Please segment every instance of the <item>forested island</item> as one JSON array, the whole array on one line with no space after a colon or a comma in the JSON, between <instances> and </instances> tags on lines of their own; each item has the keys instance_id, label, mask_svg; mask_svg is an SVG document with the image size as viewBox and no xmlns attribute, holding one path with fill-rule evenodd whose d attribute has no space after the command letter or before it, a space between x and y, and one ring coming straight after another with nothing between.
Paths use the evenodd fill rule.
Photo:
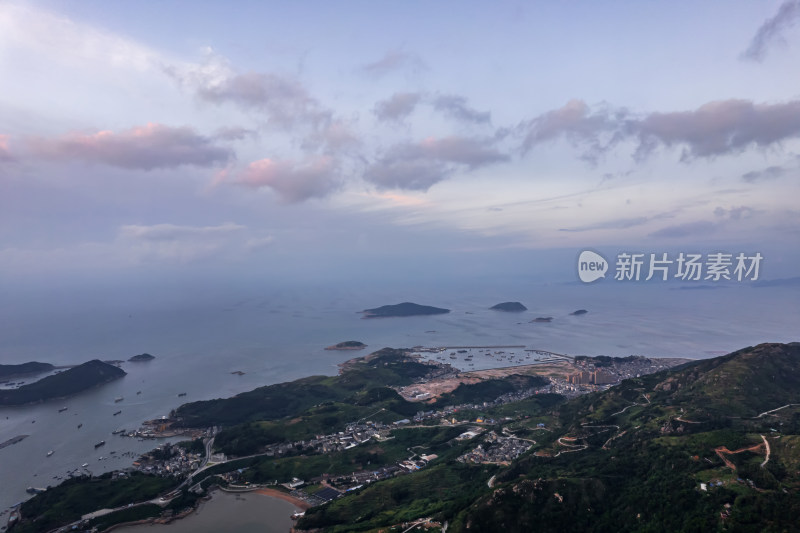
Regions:
<instances>
[{"instance_id":1,"label":"forested island","mask_svg":"<svg viewBox=\"0 0 800 533\"><path fill-rule=\"evenodd\" d=\"M509 312L520 312L528 310L524 305L519 302L502 302L504 303L499 303L491 307L490 309L495 310Z\"/></svg>"},{"instance_id":2,"label":"forested island","mask_svg":"<svg viewBox=\"0 0 800 533\"><path fill-rule=\"evenodd\" d=\"M439 308L431 306L420 305L412 302L403 302L403 303L392 305L386 305L372 309L367 309L361 312L364 318L395 317L401 317L421 315L432 315L449 313L450 309Z\"/></svg>"},{"instance_id":3,"label":"forested island","mask_svg":"<svg viewBox=\"0 0 800 533\"><path fill-rule=\"evenodd\" d=\"M367 345L359 341L345 341L326 347L325 350L338 350L342 351L351 350L359 350L363 349L367 347Z\"/></svg>"},{"instance_id":4,"label":"forested island","mask_svg":"<svg viewBox=\"0 0 800 533\"><path fill-rule=\"evenodd\" d=\"M152 355L148 353L144 353L136 355L135 355L128 359L128 361L133 362L146 362L154 359L156 358Z\"/></svg>"},{"instance_id":5,"label":"forested island","mask_svg":"<svg viewBox=\"0 0 800 533\"><path fill-rule=\"evenodd\" d=\"M19 405L42 402L48 400L67 397L108 382L121 378L127 374L122 369L98 360L92 360L59 373L45 377L35 382L13 389L0 390L0 405Z\"/></svg>"}]
</instances>

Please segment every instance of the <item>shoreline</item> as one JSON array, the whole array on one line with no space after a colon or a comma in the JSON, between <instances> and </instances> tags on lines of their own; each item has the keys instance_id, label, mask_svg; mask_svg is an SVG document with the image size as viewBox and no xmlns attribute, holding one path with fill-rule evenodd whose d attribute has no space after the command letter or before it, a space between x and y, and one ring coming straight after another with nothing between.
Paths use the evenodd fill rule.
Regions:
<instances>
[{"instance_id":1,"label":"shoreline","mask_svg":"<svg viewBox=\"0 0 800 533\"><path fill-rule=\"evenodd\" d=\"M311 508L311 505L305 501L275 489L261 488L251 491L259 494L283 500L292 504L304 510Z\"/></svg>"}]
</instances>

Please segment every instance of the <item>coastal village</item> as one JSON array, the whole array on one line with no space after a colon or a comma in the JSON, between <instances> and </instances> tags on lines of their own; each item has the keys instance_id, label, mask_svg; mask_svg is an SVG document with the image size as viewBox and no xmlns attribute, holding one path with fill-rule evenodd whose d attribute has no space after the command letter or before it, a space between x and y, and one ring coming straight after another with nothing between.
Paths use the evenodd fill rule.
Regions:
<instances>
[{"instance_id":1,"label":"coastal village","mask_svg":"<svg viewBox=\"0 0 800 533\"><path fill-rule=\"evenodd\" d=\"M502 425L513 421L512 417L494 418L474 415L507 404L521 401L539 394L555 393L570 397L605 389L622 380L669 368L685 361L678 359L651 359L637 356L597 361L591 358L577 358L540 351L537 364L505 367L504 372L544 374L548 376L548 384L504 394L491 401L453 405L440 409L424 409L433 389L440 393L452 386L452 382L470 382L481 374L496 376L497 370L462 372L447 363L430 360L431 371L416 383L398 390L406 399L418 402L421 408L414 416L389 423L370 421L355 421L347 424L343 430L316 436L311 439L271 444L263 447L255 456L280 457L315 454L329 454L346 450L371 442L381 442L392 438L392 431L435 426L464 426L464 430L455 441L474 441L474 446L457 458L460 462L476 464L508 464L532 448L536 441L517 437ZM419 454L410 452L407 458L394 464L335 476L322 472L308 480L296 479L275 480L270 486L280 486L294 497L312 506L319 505L374 482L423 469L438 458L435 454ZM134 463L133 468L142 472L165 476L186 476L197 472L202 463L202 455L189 453L179 446L162 445L156 452ZM171 430L172 420L164 418L150 422L128 435L149 438L178 434L180 430ZM219 476L230 490L247 491L259 489L261 485L240 484L244 470L237 469ZM423 353L442 354L447 348L427 349L417 347L413 356L421 358ZM211 464L224 463L238 459L218 453L213 455ZM193 429L192 438L213 436L213 428L202 432ZM469 358L469 348L457 356ZM537 429L548 430L541 421ZM310 486L315 488L312 493L303 489Z\"/></svg>"}]
</instances>

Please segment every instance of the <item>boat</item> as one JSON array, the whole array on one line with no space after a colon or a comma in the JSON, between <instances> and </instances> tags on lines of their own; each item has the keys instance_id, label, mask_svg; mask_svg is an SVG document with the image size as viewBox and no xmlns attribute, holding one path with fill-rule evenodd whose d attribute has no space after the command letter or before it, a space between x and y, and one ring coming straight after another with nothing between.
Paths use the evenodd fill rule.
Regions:
<instances>
[{"instance_id":1,"label":"boat","mask_svg":"<svg viewBox=\"0 0 800 533\"><path fill-rule=\"evenodd\" d=\"M46 488L42 488L28 487L26 490L27 493L32 494L37 494L45 492L47 490Z\"/></svg>"},{"instance_id":2,"label":"boat","mask_svg":"<svg viewBox=\"0 0 800 533\"><path fill-rule=\"evenodd\" d=\"M114 399L115 404L116 403L120 403L119 402L123 401L124 398L122 397L118 397Z\"/></svg>"},{"instance_id":3,"label":"boat","mask_svg":"<svg viewBox=\"0 0 800 533\"><path fill-rule=\"evenodd\" d=\"M88 463L84 463L82 466L83 468L87 468L89 465Z\"/></svg>"},{"instance_id":4,"label":"boat","mask_svg":"<svg viewBox=\"0 0 800 533\"><path fill-rule=\"evenodd\" d=\"M66 411L69 408L65 406L65 407L60 408L58 411L59 413L62 412Z\"/></svg>"},{"instance_id":5,"label":"boat","mask_svg":"<svg viewBox=\"0 0 800 533\"><path fill-rule=\"evenodd\" d=\"M46 456L49 457L53 455L54 451L52 450L51 450L47 452Z\"/></svg>"},{"instance_id":6,"label":"boat","mask_svg":"<svg viewBox=\"0 0 800 533\"><path fill-rule=\"evenodd\" d=\"M93 446L96 448L98 448L106 444L107 443L103 440L101 440L101 441Z\"/></svg>"},{"instance_id":7,"label":"boat","mask_svg":"<svg viewBox=\"0 0 800 533\"><path fill-rule=\"evenodd\" d=\"M77 427L79 429L81 428L83 424L81 423L79 423Z\"/></svg>"},{"instance_id":8,"label":"boat","mask_svg":"<svg viewBox=\"0 0 800 533\"><path fill-rule=\"evenodd\" d=\"M141 393L141 391L137 391L137 393L135 394L140 395Z\"/></svg>"},{"instance_id":9,"label":"boat","mask_svg":"<svg viewBox=\"0 0 800 533\"><path fill-rule=\"evenodd\" d=\"M184 393L180 393L179 392L178 397L183 397L187 395L187 393L183 392Z\"/></svg>"},{"instance_id":10,"label":"boat","mask_svg":"<svg viewBox=\"0 0 800 533\"><path fill-rule=\"evenodd\" d=\"M112 435L117 435L122 434L127 430L123 429L118 429L120 430L111 431Z\"/></svg>"},{"instance_id":11,"label":"boat","mask_svg":"<svg viewBox=\"0 0 800 533\"><path fill-rule=\"evenodd\" d=\"M113 416L116 416L122 413L122 411L120 410L116 411L118 412L113 413Z\"/></svg>"}]
</instances>

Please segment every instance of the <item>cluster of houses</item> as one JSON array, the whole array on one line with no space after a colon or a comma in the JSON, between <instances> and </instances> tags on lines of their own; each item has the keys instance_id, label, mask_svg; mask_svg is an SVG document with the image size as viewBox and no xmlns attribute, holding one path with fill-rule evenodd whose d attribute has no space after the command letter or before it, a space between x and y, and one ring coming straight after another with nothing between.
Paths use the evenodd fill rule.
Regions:
<instances>
[{"instance_id":1,"label":"cluster of houses","mask_svg":"<svg viewBox=\"0 0 800 533\"><path fill-rule=\"evenodd\" d=\"M457 458L458 461L465 463L474 463L478 464L487 463L492 463L505 464L509 463L530 449L532 445L531 441L521 439L514 437L510 437L498 435L493 431L489 431L481 444L479 444L473 449ZM471 437L476 435L473 429Z\"/></svg>"},{"instance_id":2,"label":"cluster of houses","mask_svg":"<svg viewBox=\"0 0 800 533\"><path fill-rule=\"evenodd\" d=\"M161 446L148 454L141 457L133 463L133 468L145 473L158 475L163 477L187 475L196 470L202 462L202 455L188 452L180 446L173 446L167 443ZM161 458L162 454L168 457Z\"/></svg>"}]
</instances>

